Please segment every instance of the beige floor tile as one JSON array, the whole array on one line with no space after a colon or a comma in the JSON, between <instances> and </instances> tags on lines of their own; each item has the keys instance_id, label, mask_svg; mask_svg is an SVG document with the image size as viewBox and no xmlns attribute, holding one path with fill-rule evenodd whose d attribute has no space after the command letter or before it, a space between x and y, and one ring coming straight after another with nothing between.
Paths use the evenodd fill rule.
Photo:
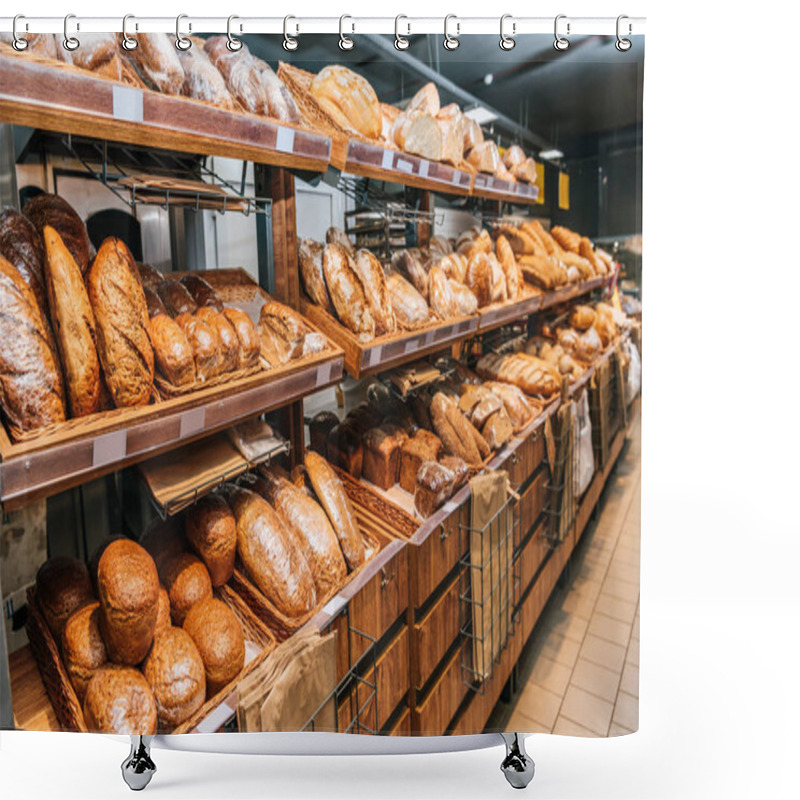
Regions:
<instances>
[{"instance_id":1,"label":"beige floor tile","mask_svg":"<svg viewBox=\"0 0 800 800\"><path fill-rule=\"evenodd\" d=\"M588 738L597 738L598 734L580 725L565 717L560 715L557 720L552 732L555 734L581 737Z\"/></svg>"},{"instance_id":2,"label":"beige floor tile","mask_svg":"<svg viewBox=\"0 0 800 800\"><path fill-rule=\"evenodd\" d=\"M582 658L578 658L570 680L571 684L613 703L615 701L620 682L620 674Z\"/></svg>"},{"instance_id":3,"label":"beige floor tile","mask_svg":"<svg viewBox=\"0 0 800 800\"><path fill-rule=\"evenodd\" d=\"M521 733L552 733L552 726L547 726L531 718L517 708L516 708L509 719L505 730Z\"/></svg>"},{"instance_id":4,"label":"beige floor tile","mask_svg":"<svg viewBox=\"0 0 800 800\"><path fill-rule=\"evenodd\" d=\"M585 576L580 575L576 575L570 587L570 591L576 592L585 597L596 599L600 593L603 586L602 581L595 579L591 579Z\"/></svg>"},{"instance_id":5,"label":"beige floor tile","mask_svg":"<svg viewBox=\"0 0 800 800\"><path fill-rule=\"evenodd\" d=\"M532 720L552 729L558 715L562 700L562 695L553 693L534 683L529 682L521 692L513 713L520 712Z\"/></svg>"},{"instance_id":6,"label":"beige floor tile","mask_svg":"<svg viewBox=\"0 0 800 800\"><path fill-rule=\"evenodd\" d=\"M564 598L560 604L560 610L565 613L588 620L590 619L595 607L595 599L590 596L585 596L575 592L570 592Z\"/></svg>"},{"instance_id":7,"label":"beige floor tile","mask_svg":"<svg viewBox=\"0 0 800 800\"><path fill-rule=\"evenodd\" d=\"M641 538L638 529L634 531L623 529L617 540L617 546L629 549L640 554L641 548Z\"/></svg>"},{"instance_id":8,"label":"beige floor tile","mask_svg":"<svg viewBox=\"0 0 800 800\"><path fill-rule=\"evenodd\" d=\"M563 664L571 668L577 659L581 645L576 641L560 636L553 634L549 634L543 644L540 653L541 656L547 657L561 664Z\"/></svg>"},{"instance_id":9,"label":"beige floor tile","mask_svg":"<svg viewBox=\"0 0 800 800\"><path fill-rule=\"evenodd\" d=\"M640 589L638 581L632 583L615 578L606 578L603 584L603 592L630 602L638 602L639 594Z\"/></svg>"},{"instance_id":10,"label":"beige floor tile","mask_svg":"<svg viewBox=\"0 0 800 800\"><path fill-rule=\"evenodd\" d=\"M540 655L535 664L530 674L528 680L541 686L557 695L563 695L569 683L571 674L571 668L544 656Z\"/></svg>"},{"instance_id":11,"label":"beige floor tile","mask_svg":"<svg viewBox=\"0 0 800 800\"><path fill-rule=\"evenodd\" d=\"M639 667L639 640L632 638L629 645L626 656L625 661Z\"/></svg>"},{"instance_id":12,"label":"beige floor tile","mask_svg":"<svg viewBox=\"0 0 800 800\"><path fill-rule=\"evenodd\" d=\"M611 721L614 708L614 704L593 695L571 684L562 703L560 714L582 726L587 728L602 736L606 735Z\"/></svg>"},{"instance_id":13,"label":"beige floor tile","mask_svg":"<svg viewBox=\"0 0 800 800\"><path fill-rule=\"evenodd\" d=\"M586 619L556 610L554 614L545 622L550 632L581 643L586 633L588 622Z\"/></svg>"},{"instance_id":14,"label":"beige floor tile","mask_svg":"<svg viewBox=\"0 0 800 800\"><path fill-rule=\"evenodd\" d=\"M596 602L595 611L610 617L624 622L631 623L634 619L637 605L601 592Z\"/></svg>"},{"instance_id":15,"label":"beige floor tile","mask_svg":"<svg viewBox=\"0 0 800 800\"><path fill-rule=\"evenodd\" d=\"M613 560L622 563L638 567L640 566L640 554L637 550L633 550L623 546L618 546L613 555Z\"/></svg>"},{"instance_id":16,"label":"beige floor tile","mask_svg":"<svg viewBox=\"0 0 800 800\"><path fill-rule=\"evenodd\" d=\"M600 638L613 642L626 648L630 639L631 629L631 624L620 621L601 613L595 612L590 620L587 632Z\"/></svg>"},{"instance_id":17,"label":"beige floor tile","mask_svg":"<svg viewBox=\"0 0 800 800\"><path fill-rule=\"evenodd\" d=\"M609 578L614 578L637 584L640 583L640 567L636 565L627 564L617 560L615 557L610 564L606 573Z\"/></svg>"},{"instance_id":18,"label":"beige floor tile","mask_svg":"<svg viewBox=\"0 0 800 800\"><path fill-rule=\"evenodd\" d=\"M626 693L636 697L639 697L639 668L627 661L624 666L619 688Z\"/></svg>"},{"instance_id":19,"label":"beige floor tile","mask_svg":"<svg viewBox=\"0 0 800 800\"><path fill-rule=\"evenodd\" d=\"M638 729L638 715L639 701L637 697L620 691L615 704L612 718L614 722L634 731Z\"/></svg>"},{"instance_id":20,"label":"beige floor tile","mask_svg":"<svg viewBox=\"0 0 800 800\"><path fill-rule=\"evenodd\" d=\"M612 721L609 731L608 736L611 737L616 737L620 736L629 735L636 731L631 730Z\"/></svg>"},{"instance_id":21,"label":"beige floor tile","mask_svg":"<svg viewBox=\"0 0 800 800\"><path fill-rule=\"evenodd\" d=\"M626 649L621 646L588 634L580 650L580 657L607 668L621 674L626 657Z\"/></svg>"},{"instance_id":22,"label":"beige floor tile","mask_svg":"<svg viewBox=\"0 0 800 800\"><path fill-rule=\"evenodd\" d=\"M632 637L638 639L640 636L640 620L637 612L637 614L633 623L632 630L632 634L631 632Z\"/></svg>"}]
</instances>

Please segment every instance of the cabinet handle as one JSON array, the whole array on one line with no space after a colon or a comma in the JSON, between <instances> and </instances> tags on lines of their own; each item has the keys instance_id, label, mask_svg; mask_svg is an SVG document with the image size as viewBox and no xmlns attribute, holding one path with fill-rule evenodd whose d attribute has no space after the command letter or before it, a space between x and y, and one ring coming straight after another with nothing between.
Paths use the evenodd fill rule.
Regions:
<instances>
[{"instance_id":1,"label":"cabinet handle","mask_svg":"<svg viewBox=\"0 0 800 800\"><path fill-rule=\"evenodd\" d=\"M515 450L511 455L511 461L513 465L516 465L520 463L520 459L518 454Z\"/></svg>"},{"instance_id":2,"label":"cabinet handle","mask_svg":"<svg viewBox=\"0 0 800 800\"><path fill-rule=\"evenodd\" d=\"M395 579L395 574L394 570L391 574L388 574L384 566L381 570L381 580L380 584L382 589L384 588Z\"/></svg>"},{"instance_id":3,"label":"cabinet handle","mask_svg":"<svg viewBox=\"0 0 800 800\"><path fill-rule=\"evenodd\" d=\"M447 530L442 522L440 524L440 540L443 542L447 540L450 536L453 530Z\"/></svg>"}]
</instances>

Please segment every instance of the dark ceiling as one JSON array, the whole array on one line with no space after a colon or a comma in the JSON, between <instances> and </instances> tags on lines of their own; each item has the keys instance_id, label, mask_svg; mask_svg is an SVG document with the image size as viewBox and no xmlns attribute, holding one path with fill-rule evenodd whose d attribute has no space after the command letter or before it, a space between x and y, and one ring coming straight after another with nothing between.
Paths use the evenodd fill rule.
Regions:
<instances>
[{"instance_id":1,"label":"dark ceiling","mask_svg":"<svg viewBox=\"0 0 800 800\"><path fill-rule=\"evenodd\" d=\"M586 151L586 143L607 132L640 127L644 48L644 38L637 38L632 49L623 54L614 47L614 37L573 37L567 52L555 52L552 36L520 36L513 51L500 51L497 36L463 36L457 51L446 51L439 36L412 37L408 54L561 149L569 156L571 147ZM328 63L345 63L368 78L382 101L397 103L411 96L426 80L407 65L381 52L369 36L355 36L355 49L342 52L336 36L306 35L299 37L299 48L293 53L284 52L279 36L249 36L244 39L253 51L277 67L277 60L286 60L315 73ZM442 90L442 102L453 100Z\"/></svg>"}]
</instances>

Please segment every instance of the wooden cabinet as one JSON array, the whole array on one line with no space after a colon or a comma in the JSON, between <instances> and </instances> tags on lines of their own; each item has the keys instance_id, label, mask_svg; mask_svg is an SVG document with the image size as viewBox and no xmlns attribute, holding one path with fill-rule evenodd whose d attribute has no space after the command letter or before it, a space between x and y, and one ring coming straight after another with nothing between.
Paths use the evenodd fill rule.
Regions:
<instances>
[{"instance_id":1,"label":"wooden cabinet","mask_svg":"<svg viewBox=\"0 0 800 800\"><path fill-rule=\"evenodd\" d=\"M516 505L515 512L519 517L519 539L523 541L545 508L547 482L549 474L546 468L542 468L535 475L532 481L523 492L519 501Z\"/></svg>"},{"instance_id":2,"label":"wooden cabinet","mask_svg":"<svg viewBox=\"0 0 800 800\"><path fill-rule=\"evenodd\" d=\"M539 523L523 544L519 557L519 570L520 586L522 593L529 586L541 564L549 551L549 546L544 537L546 519L540 519Z\"/></svg>"},{"instance_id":3,"label":"wooden cabinet","mask_svg":"<svg viewBox=\"0 0 800 800\"><path fill-rule=\"evenodd\" d=\"M389 736L407 736L411 735L411 712L407 705L402 711L400 715L389 730Z\"/></svg>"},{"instance_id":4,"label":"wooden cabinet","mask_svg":"<svg viewBox=\"0 0 800 800\"><path fill-rule=\"evenodd\" d=\"M461 648L457 647L444 666L443 670L434 683L425 699L416 705L412 717L412 725L415 734L436 735L443 735L467 691L463 677L461 664L462 656Z\"/></svg>"},{"instance_id":5,"label":"wooden cabinet","mask_svg":"<svg viewBox=\"0 0 800 800\"><path fill-rule=\"evenodd\" d=\"M461 575L456 574L439 598L413 627L417 651L416 670L412 673L413 685L418 691L424 687L436 667L460 633L460 593Z\"/></svg>"},{"instance_id":6,"label":"wooden cabinet","mask_svg":"<svg viewBox=\"0 0 800 800\"><path fill-rule=\"evenodd\" d=\"M403 627L389 644L384 652L377 657L374 670L370 668L364 675L365 682L376 686L378 730L383 730L396 708L407 695L409 683L409 637L407 628ZM363 712L367 719L374 719L374 713L370 703ZM374 676L377 670L377 681Z\"/></svg>"}]
</instances>

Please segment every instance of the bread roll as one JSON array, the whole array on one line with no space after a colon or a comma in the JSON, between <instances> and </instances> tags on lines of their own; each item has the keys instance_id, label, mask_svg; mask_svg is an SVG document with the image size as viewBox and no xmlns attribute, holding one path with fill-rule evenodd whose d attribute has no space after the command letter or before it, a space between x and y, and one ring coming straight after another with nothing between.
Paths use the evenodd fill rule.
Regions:
<instances>
[{"instance_id":1,"label":"bread roll","mask_svg":"<svg viewBox=\"0 0 800 800\"><path fill-rule=\"evenodd\" d=\"M193 352L185 334L179 324L165 313L151 317L148 327L148 331L154 353L155 363L163 376L174 386L181 386L193 383L196 379L196 373Z\"/></svg>"},{"instance_id":2,"label":"bread roll","mask_svg":"<svg viewBox=\"0 0 800 800\"><path fill-rule=\"evenodd\" d=\"M117 539L108 545L100 559L97 578L100 607L100 626L110 661L125 665L137 665L143 660L153 640L158 611L159 578L154 561L143 547L128 539Z\"/></svg>"},{"instance_id":3,"label":"bread roll","mask_svg":"<svg viewBox=\"0 0 800 800\"><path fill-rule=\"evenodd\" d=\"M569 320L569 324L580 331L584 331L591 327L595 322L596 316L594 309L589 306L583 305L577 305L573 307Z\"/></svg>"},{"instance_id":4,"label":"bread roll","mask_svg":"<svg viewBox=\"0 0 800 800\"><path fill-rule=\"evenodd\" d=\"M205 279L198 275L192 274L185 275L180 279L180 283L189 291L198 308L208 307L220 312L224 309L224 305L221 298L215 289Z\"/></svg>"},{"instance_id":5,"label":"bread roll","mask_svg":"<svg viewBox=\"0 0 800 800\"><path fill-rule=\"evenodd\" d=\"M106 648L99 629L99 603L95 601L82 606L69 617L65 624L61 640L62 654L65 667L80 702L83 702L89 682L95 671L107 662Z\"/></svg>"},{"instance_id":6,"label":"bread roll","mask_svg":"<svg viewBox=\"0 0 800 800\"><path fill-rule=\"evenodd\" d=\"M323 68L311 81L310 92L325 113L345 130L354 131L369 139L378 140L381 134L382 120L379 102L374 90L366 79L345 67L340 65L330 65Z\"/></svg>"},{"instance_id":7,"label":"bread roll","mask_svg":"<svg viewBox=\"0 0 800 800\"><path fill-rule=\"evenodd\" d=\"M45 272L44 268L45 256L44 244L41 234L27 217L10 207L4 207L0 213L0 256L4 257L16 269L32 291L43 315L47 314L47 296L45 286Z\"/></svg>"},{"instance_id":8,"label":"bread roll","mask_svg":"<svg viewBox=\"0 0 800 800\"><path fill-rule=\"evenodd\" d=\"M241 624L231 609L221 601L213 597L194 605L187 615L182 628L190 635L201 657L205 672L207 694L210 698L234 680L242 670L245 660L245 643Z\"/></svg>"},{"instance_id":9,"label":"bread roll","mask_svg":"<svg viewBox=\"0 0 800 800\"><path fill-rule=\"evenodd\" d=\"M260 343L257 329L248 314L240 309L228 307L223 310L224 316L232 326L238 341L238 369L250 368L258 365L260 354Z\"/></svg>"},{"instance_id":10,"label":"bread roll","mask_svg":"<svg viewBox=\"0 0 800 800\"><path fill-rule=\"evenodd\" d=\"M233 326L225 315L208 306L201 306L195 314L196 318L205 322L215 330L219 344L219 367L220 373L232 372L238 368L239 360L239 341Z\"/></svg>"},{"instance_id":11,"label":"bread roll","mask_svg":"<svg viewBox=\"0 0 800 800\"><path fill-rule=\"evenodd\" d=\"M160 576L164 586L169 595L171 618L174 625L181 626L188 612L194 604L212 596L213 592L209 572L201 560L196 556L190 553L181 553L165 561L160 570Z\"/></svg>"},{"instance_id":12,"label":"bread roll","mask_svg":"<svg viewBox=\"0 0 800 800\"><path fill-rule=\"evenodd\" d=\"M399 326L407 330L411 330L421 327L430 321L430 310L424 298L414 287L397 272L393 272L387 278L387 283L396 320Z\"/></svg>"},{"instance_id":13,"label":"bread roll","mask_svg":"<svg viewBox=\"0 0 800 800\"><path fill-rule=\"evenodd\" d=\"M134 261L126 246L120 239L109 237L103 243L93 263L88 280L89 296L96 321L97 351L103 366L106 384L117 407L147 405L152 395L154 371L154 354L148 333L149 317L142 287L136 278Z\"/></svg>"},{"instance_id":14,"label":"bread roll","mask_svg":"<svg viewBox=\"0 0 800 800\"><path fill-rule=\"evenodd\" d=\"M125 53L147 86L165 94L177 95L181 93L184 80L184 70L173 42L166 33L137 33L136 38L139 46Z\"/></svg>"},{"instance_id":15,"label":"bread roll","mask_svg":"<svg viewBox=\"0 0 800 800\"><path fill-rule=\"evenodd\" d=\"M209 573L212 586L218 587L226 583L233 574L236 549L236 519L229 505L220 494L209 494L202 498L187 511L185 525L187 539L203 561Z\"/></svg>"},{"instance_id":16,"label":"bread roll","mask_svg":"<svg viewBox=\"0 0 800 800\"><path fill-rule=\"evenodd\" d=\"M93 599L91 582L88 569L82 561L70 557L60 556L49 559L39 568L36 578L36 601L55 640L60 644L64 627L69 617L78 609Z\"/></svg>"},{"instance_id":17,"label":"bread roll","mask_svg":"<svg viewBox=\"0 0 800 800\"><path fill-rule=\"evenodd\" d=\"M72 416L78 417L97 412L100 407L100 366L95 341L95 319L86 289L79 268L56 230L48 225L43 229L47 256L46 275L50 315L64 370L67 397Z\"/></svg>"},{"instance_id":18,"label":"bread roll","mask_svg":"<svg viewBox=\"0 0 800 800\"><path fill-rule=\"evenodd\" d=\"M190 635L180 627L170 627L156 637L143 665L143 673L153 692L157 713L159 730L168 732L187 720L203 705L206 695L206 685L205 670L201 656Z\"/></svg>"},{"instance_id":19,"label":"bread roll","mask_svg":"<svg viewBox=\"0 0 800 800\"><path fill-rule=\"evenodd\" d=\"M312 610L316 603L316 593L313 577L304 556L294 546L282 520L267 502L256 493L237 487L226 487L226 497L234 512L237 522L237 553L248 574L256 585L281 613L289 617L298 617Z\"/></svg>"},{"instance_id":20,"label":"bread roll","mask_svg":"<svg viewBox=\"0 0 800 800\"><path fill-rule=\"evenodd\" d=\"M157 712L155 699L151 688L144 676L139 670L129 667L107 664L96 671L89 682L83 704L83 712L87 728L93 732L129 735L154 735L157 731Z\"/></svg>"},{"instance_id":21,"label":"bread roll","mask_svg":"<svg viewBox=\"0 0 800 800\"><path fill-rule=\"evenodd\" d=\"M165 588L162 585L159 590L157 605L157 615L154 636L158 634L171 626L171 614L169 596Z\"/></svg>"},{"instance_id":22,"label":"bread roll","mask_svg":"<svg viewBox=\"0 0 800 800\"><path fill-rule=\"evenodd\" d=\"M375 336L375 323L368 304L363 284L355 270L353 261L344 249L339 244L328 244L323 252L323 271L332 302L340 321L363 341L368 341Z\"/></svg>"},{"instance_id":23,"label":"bread roll","mask_svg":"<svg viewBox=\"0 0 800 800\"><path fill-rule=\"evenodd\" d=\"M91 245L85 225L78 214L66 200L54 194L40 194L28 201L24 207L23 213L33 224L42 236L46 225L55 230L71 255L81 274L85 275L89 266Z\"/></svg>"},{"instance_id":24,"label":"bread roll","mask_svg":"<svg viewBox=\"0 0 800 800\"><path fill-rule=\"evenodd\" d=\"M310 451L305 454L304 462L316 495L328 516L339 539L339 543L349 568L353 571L364 562L366 556L363 538L358 528L355 512L340 479L327 461L316 453Z\"/></svg>"}]
</instances>

